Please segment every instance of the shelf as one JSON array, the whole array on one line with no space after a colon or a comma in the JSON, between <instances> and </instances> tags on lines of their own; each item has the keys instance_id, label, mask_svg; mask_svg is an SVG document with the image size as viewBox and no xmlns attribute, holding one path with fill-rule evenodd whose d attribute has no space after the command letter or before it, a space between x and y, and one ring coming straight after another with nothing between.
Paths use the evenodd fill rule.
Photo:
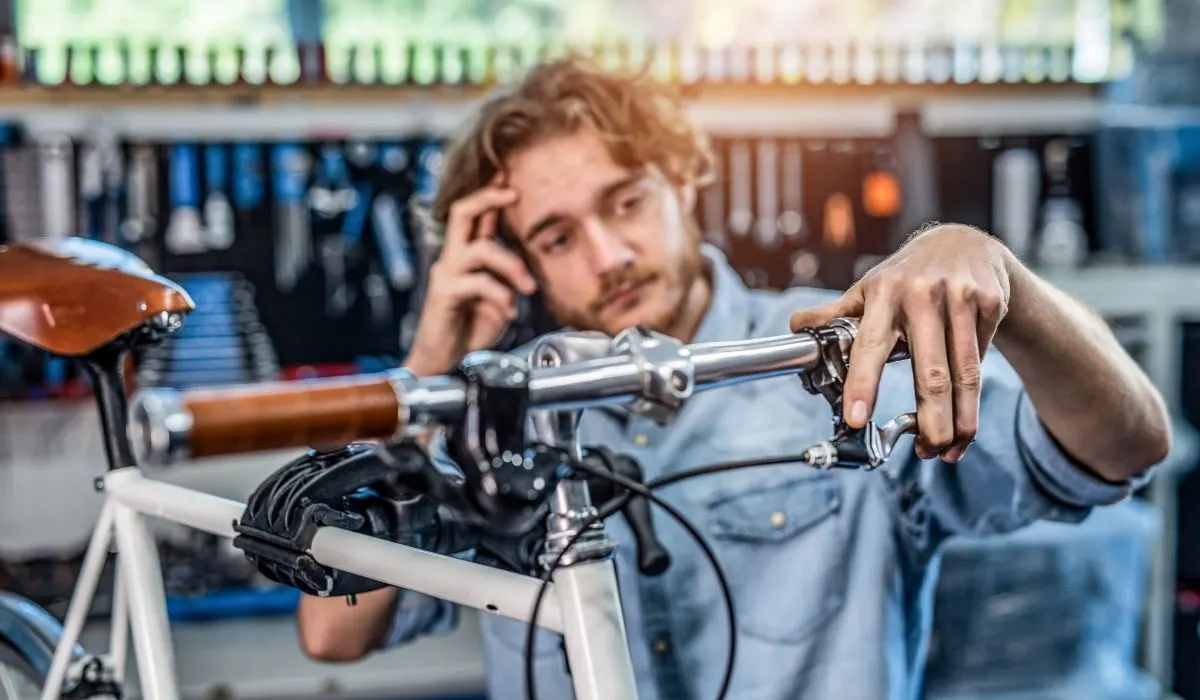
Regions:
<instances>
[{"instance_id":1,"label":"shelf","mask_svg":"<svg viewBox=\"0 0 1200 700\"><path fill-rule=\"evenodd\" d=\"M1039 274L1060 289L1076 297L1102 315L1109 316L1134 316L1165 315L1174 317L1176 322L1193 318L1200 319L1200 265L1139 265L1102 264L1087 266L1077 270L1040 270Z\"/></svg>"},{"instance_id":2,"label":"shelf","mask_svg":"<svg viewBox=\"0 0 1200 700\"><path fill-rule=\"evenodd\" d=\"M228 88L88 89L0 89L0 121L17 121L29 136L83 135L99 127L131 138L217 140L339 138L401 138L424 135L445 137L457 128L486 93L477 88L335 87L323 88ZM930 135L980 135L990 133L1079 133L1096 128L1101 107L1090 86L966 86L846 85L777 87L725 86L696 87L686 90L688 109L703 129L716 136L885 137L893 132L898 112L915 111Z\"/></svg>"}]
</instances>

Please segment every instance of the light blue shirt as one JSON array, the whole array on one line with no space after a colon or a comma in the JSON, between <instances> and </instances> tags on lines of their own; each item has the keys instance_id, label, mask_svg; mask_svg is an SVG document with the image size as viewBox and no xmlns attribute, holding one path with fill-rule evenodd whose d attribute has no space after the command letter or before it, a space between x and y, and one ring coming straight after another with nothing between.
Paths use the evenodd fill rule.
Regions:
<instances>
[{"instance_id":1,"label":"light blue shirt","mask_svg":"<svg viewBox=\"0 0 1200 700\"><path fill-rule=\"evenodd\" d=\"M718 555L733 588L739 625L737 664L729 697L746 700L909 700L919 697L942 542L955 533L976 536L1009 532L1040 519L1079 523L1093 507L1124 499L1136 484L1113 485L1094 478L1073 463L1045 430L1012 367L994 349L985 355L979 429L976 442L956 466L915 457L911 435L901 441L889 462L875 472L819 471L797 464L727 472L681 482L661 492L699 527ZM583 442L636 456L648 478L718 462L792 454L831 435L830 409L824 400L803 390L797 377L782 377L695 394L668 428L621 411L592 410L580 421ZM671 568L659 578L642 577L637 570L632 536L621 516L607 520L608 533L620 544L616 556L621 596L640 700L705 700L716 696L727 651L728 633L719 586L700 550L671 519L656 511L655 528L672 555ZM773 292L748 289L718 250L706 246L714 287L711 305L694 342L747 339L788 333L791 313L836 299L835 292L804 288ZM484 613L483 628L491 700L523 700L524 623ZM387 640L389 646L454 628L455 606L406 591ZM573 696L558 635L541 630L536 665L539 698L562 700ZM915 407L910 363L889 364L882 377L874 418L881 422Z\"/></svg>"}]
</instances>

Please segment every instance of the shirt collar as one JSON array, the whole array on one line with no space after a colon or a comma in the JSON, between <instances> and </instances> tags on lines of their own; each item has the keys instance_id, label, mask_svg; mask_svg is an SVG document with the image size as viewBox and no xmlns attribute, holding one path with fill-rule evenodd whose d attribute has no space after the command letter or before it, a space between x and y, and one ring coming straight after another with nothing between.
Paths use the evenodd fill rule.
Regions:
<instances>
[{"instance_id":1,"label":"shirt collar","mask_svg":"<svg viewBox=\"0 0 1200 700\"><path fill-rule=\"evenodd\" d=\"M753 331L750 292L738 274L729 263L724 253L715 246L705 243L701 249L710 276L712 288L709 306L691 342L696 343L746 339Z\"/></svg>"}]
</instances>

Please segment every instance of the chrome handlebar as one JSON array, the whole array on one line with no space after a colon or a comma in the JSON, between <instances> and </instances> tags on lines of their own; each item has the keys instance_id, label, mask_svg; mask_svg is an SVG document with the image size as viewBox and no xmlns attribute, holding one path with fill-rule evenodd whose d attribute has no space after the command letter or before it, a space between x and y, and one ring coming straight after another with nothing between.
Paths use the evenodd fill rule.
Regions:
<instances>
[{"instance_id":1,"label":"chrome handlebar","mask_svg":"<svg viewBox=\"0 0 1200 700\"><path fill-rule=\"evenodd\" d=\"M835 439L822 449L813 448L813 466L829 467L844 463L849 452L836 440L846 438L840 407L840 391L858 323L852 319L837 319L826 325L792 334L757 339L688 344L643 328L631 328L612 338L593 333L564 332L548 335L535 344L527 358L486 351L469 354L460 367L472 367L471 382L459 375L418 378L403 368L370 377L324 379L184 392L167 389L144 390L131 401L131 437L142 463L164 464L184 456L204 456L289 447L338 444L371 439L397 440L426 424L458 421L472 402L473 381L495 391L516 390L534 417L535 428L548 438L574 422L573 412L602 405L625 405L633 412L666 425L694 392L791 373L801 375L805 388L828 399L835 412ZM914 429L916 419L905 419L881 431L872 424L856 437L863 447L853 459L858 467L873 468L885 460L899 436ZM908 357L902 347L892 354L892 362ZM552 424L554 414L571 418Z\"/></svg>"}]
</instances>

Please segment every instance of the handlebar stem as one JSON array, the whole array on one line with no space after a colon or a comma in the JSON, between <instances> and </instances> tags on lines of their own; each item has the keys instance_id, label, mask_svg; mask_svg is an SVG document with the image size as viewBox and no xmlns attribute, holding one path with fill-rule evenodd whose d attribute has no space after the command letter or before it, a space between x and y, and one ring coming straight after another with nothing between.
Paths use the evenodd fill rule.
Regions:
<instances>
[{"instance_id":1,"label":"handlebar stem","mask_svg":"<svg viewBox=\"0 0 1200 700\"><path fill-rule=\"evenodd\" d=\"M609 558L615 551L616 545L608 536L592 502L588 482L583 478L573 475L556 483L551 502L551 512L547 517L547 537L537 563L548 569L561 556L560 566L568 566L575 563ZM529 354L530 368L548 368L609 357L613 350L612 341L603 334L591 332L564 332L548 336L537 342ZM578 408L564 408L556 410L533 410L530 415L535 441L566 452L572 459L583 460L583 452L578 440L578 425L582 411ZM589 532L579 535L580 529L586 526Z\"/></svg>"}]
</instances>

